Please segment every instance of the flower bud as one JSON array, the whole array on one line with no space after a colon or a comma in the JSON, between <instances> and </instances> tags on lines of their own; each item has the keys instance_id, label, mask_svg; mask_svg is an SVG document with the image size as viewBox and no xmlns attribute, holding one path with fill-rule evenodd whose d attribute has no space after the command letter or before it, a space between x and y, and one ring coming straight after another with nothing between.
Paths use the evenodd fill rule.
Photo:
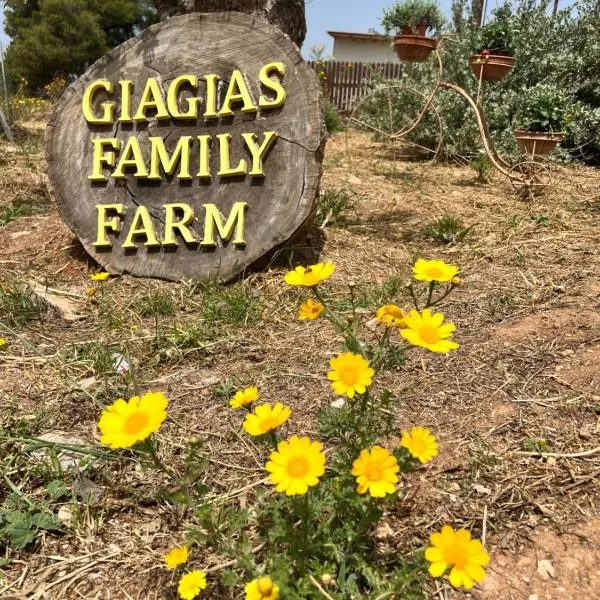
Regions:
<instances>
[{"instance_id":1,"label":"flower bud","mask_svg":"<svg viewBox=\"0 0 600 600\"><path fill-rule=\"evenodd\" d=\"M268 596L272 594L274 585L272 579L267 576L260 578L257 583L257 587L259 592L262 596Z\"/></svg>"},{"instance_id":2,"label":"flower bud","mask_svg":"<svg viewBox=\"0 0 600 600\"><path fill-rule=\"evenodd\" d=\"M321 581L325 586L329 586L330 585L334 582L333 577L328 573L326 573L321 576Z\"/></svg>"},{"instance_id":3,"label":"flower bud","mask_svg":"<svg viewBox=\"0 0 600 600\"><path fill-rule=\"evenodd\" d=\"M457 286L461 285L462 281L462 280L460 277L456 276L452 278L451 283L453 286Z\"/></svg>"}]
</instances>

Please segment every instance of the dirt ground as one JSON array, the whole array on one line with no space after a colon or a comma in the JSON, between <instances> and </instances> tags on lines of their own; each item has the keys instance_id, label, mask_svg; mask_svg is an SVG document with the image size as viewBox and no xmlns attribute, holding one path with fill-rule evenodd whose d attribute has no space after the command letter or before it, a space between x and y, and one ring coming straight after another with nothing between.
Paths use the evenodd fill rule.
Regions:
<instances>
[{"instance_id":1,"label":"dirt ground","mask_svg":"<svg viewBox=\"0 0 600 600\"><path fill-rule=\"evenodd\" d=\"M553 186L543 198L521 200L499 174L486 184L477 184L470 168L387 160L366 136L348 146L343 133L328 142L322 189L347 188L357 204L340 223L330 223L297 244L295 258L333 260L338 268L328 287L331 294L345 295L349 279L366 289L382 286L392 275L408 279L414 257L440 258L460 266L463 283L442 310L456 325L460 350L444 357L415 351L406 366L380 374L377 386L389 388L399 399L396 417L400 426L428 425L440 440L440 456L423 470L403 478L406 519L388 522L384 535L403 540L413 549L424 547L428 534L446 522L471 528L491 552L487 579L469 595L456 592L441 580L431 585L431 598L498 600L600 599L600 256L600 175L593 169L553 167ZM115 376L97 373L90 357L77 350L97 340L110 347L128 337L141 386L162 390L171 401L170 422L185 436L202 438L214 469L206 474L206 484L244 503L265 474L256 447L239 436L239 428L217 392L224 381L258 385L265 400L285 400L296 414L289 432L311 432L316 409L332 400L325 374L326 362L340 345L327 322L301 323L295 319L296 300L281 282L286 266L282 259L238 284L260 302L260 316L245 326L228 327L197 349L152 354L147 348L155 326L136 309L141 298L157 289L168 291L177 307L167 326L192 319L198 308L191 283L175 284L122 277L109 280L105 290L121 304L121 323L113 329L106 327L95 302L86 297L90 274L99 270L61 220L47 190L40 144L31 143L25 152L21 146L0 145L0 209L17 204L36 208L0 228L0 286L39 282L61 291L76 315L67 320L50 310L43 319L0 334L9 342L0 359L0 420L30 422L35 435L51 433L91 441L97 439L98 400L124 391ZM160 565L161 556L184 535L183 521L168 505L131 501L129 466L110 466L91 484L97 499L76 520L75 535L44 534L34 553L20 553L0 578L0 598L158 599L172 597L172 577ZM443 215L454 215L473 230L457 245L440 245L424 237L422 228ZM218 557L198 558L198 567L219 569ZM161 434L168 445L169 427Z\"/></svg>"}]
</instances>

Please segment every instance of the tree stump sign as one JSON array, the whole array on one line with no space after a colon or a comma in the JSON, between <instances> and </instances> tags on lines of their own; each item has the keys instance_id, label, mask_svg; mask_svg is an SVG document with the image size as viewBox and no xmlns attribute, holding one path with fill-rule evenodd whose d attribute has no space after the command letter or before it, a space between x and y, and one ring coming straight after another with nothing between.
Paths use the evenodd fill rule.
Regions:
<instances>
[{"instance_id":1,"label":"tree stump sign","mask_svg":"<svg viewBox=\"0 0 600 600\"><path fill-rule=\"evenodd\" d=\"M61 215L91 255L110 272L177 280L188 278L229 280L260 258L292 237L314 213L325 137L320 108L319 87L314 72L304 63L295 45L282 32L266 22L239 12L183 15L155 25L100 59L67 90L55 107L45 135L50 180L58 201Z\"/></svg>"}]
</instances>

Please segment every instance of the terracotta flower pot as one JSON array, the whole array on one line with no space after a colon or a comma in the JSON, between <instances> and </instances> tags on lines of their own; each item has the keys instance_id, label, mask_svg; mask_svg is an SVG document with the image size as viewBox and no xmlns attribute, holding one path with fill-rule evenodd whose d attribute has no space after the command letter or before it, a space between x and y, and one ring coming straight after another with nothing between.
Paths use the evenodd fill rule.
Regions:
<instances>
[{"instance_id":1,"label":"terracotta flower pot","mask_svg":"<svg viewBox=\"0 0 600 600\"><path fill-rule=\"evenodd\" d=\"M411 62L421 62L425 61L436 47L439 40L416 35L400 35L395 37L393 42L394 48L398 56L402 61Z\"/></svg>"},{"instance_id":2,"label":"terracotta flower pot","mask_svg":"<svg viewBox=\"0 0 600 600\"><path fill-rule=\"evenodd\" d=\"M414 33L412 27L408 25L404 25L402 28L401 33L401 35L411 35Z\"/></svg>"},{"instance_id":3,"label":"terracotta flower pot","mask_svg":"<svg viewBox=\"0 0 600 600\"><path fill-rule=\"evenodd\" d=\"M520 150L524 153L531 156L540 155L545 155L553 151L564 138L564 134L559 132L531 132L523 130L515 130L514 135Z\"/></svg>"},{"instance_id":4,"label":"terracotta flower pot","mask_svg":"<svg viewBox=\"0 0 600 600\"><path fill-rule=\"evenodd\" d=\"M426 23L421 23L416 26L416 34L419 36L425 37L427 32L428 26Z\"/></svg>"},{"instance_id":5,"label":"terracotta flower pot","mask_svg":"<svg viewBox=\"0 0 600 600\"><path fill-rule=\"evenodd\" d=\"M472 71L477 78L486 81L498 81L504 78L512 69L515 61L513 57L505 55L482 55L478 54L470 57L469 61Z\"/></svg>"}]
</instances>

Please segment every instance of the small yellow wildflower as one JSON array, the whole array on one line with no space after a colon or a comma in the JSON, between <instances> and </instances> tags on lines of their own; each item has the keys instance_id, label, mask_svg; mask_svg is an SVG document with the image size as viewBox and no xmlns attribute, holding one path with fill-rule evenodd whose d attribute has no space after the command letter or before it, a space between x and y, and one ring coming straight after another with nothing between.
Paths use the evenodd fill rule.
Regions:
<instances>
[{"instance_id":1,"label":"small yellow wildflower","mask_svg":"<svg viewBox=\"0 0 600 600\"><path fill-rule=\"evenodd\" d=\"M189 552L188 547L184 546L182 547L177 547L170 550L164 557L165 564L167 569L171 570L177 568L177 567L186 563L189 557Z\"/></svg>"},{"instance_id":2,"label":"small yellow wildflower","mask_svg":"<svg viewBox=\"0 0 600 600\"><path fill-rule=\"evenodd\" d=\"M338 355L330 360L330 366L332 370L327 374L327 378L331 381L334 392L338 395L344 395L352 399L356 393L365 394L367 387L371 385L374 371L369 365L369 361L361 355L348 352Z\"/></svg>"},{"instance_id":3,"label":"small yellow wildflower","mask_svg":"<svg viewBox=\"0 0 600 600\"><path fill-rule=\"evenodd\" d=\"M6 339L2 338L0 338L0 348L1 348L7 344Z\"/></svg>"},{"instance_id":4,"label":"small yellow wildflower","mask_svg":"<svg viewBox=\"0 0 600 600\"><path fill-rule=\"evenodd\" d=\"M401 308L393 304L388 304L379 308L376 314L376 317L378 321L387 327L394 328L403 326L403 321L405 314Z\"/></svg>"},{"instance_id":5,"label":"small yellow wildflower","mask_svg":"<svg viewBox=\"0 0 600 600\"><path fill-rule=\"evenodd\" d=\"M450 584L456 588L463 586L468 590L472 589L474 583L481 583L485 577L485 571L483 567L489 563L489 556L480 541L471 538L471 534L468 530L462 529L455 531L452 527L445 525L440 532L431 534L430 539L432 545L426 549L425 558L432 563L429 568L429 574L433 577L440 577L451 567L449 578Z\"/></svg>"},{"instance_id":6,"label":"small yellow wildflower","mask_svg":"<svg viewBox=\"0 0 600 600\"><path fill-rule=\"evenodd\" d=\"M413 274L416 280L434 282L447 282L451 281L453 277L457 275L459 268L454 265L450 265L441 260L425 260L421 258L416 261L416 262L413 268Z\"/></svg>"},{"instance_id":7,"label":"small yellow wildflower","mask_svg":"<svg viewBox=\"0 0 600 600\"><path fill-rule=\"evenodd\" d=\"M254 387L250 387L242 390L237 391L233 397L229 402L230 406L235 409L249 406L258 399L258 388Z\"/></svg>"},{"instance_id":8,"label":"small yellow wildflower","mask_svg":"<svg viewBox=\"0 0 600 600\"><path fill-rule=\"evenodd\" d=\"M265 468L270 474L270 481L275 484L277 492L284 492L289 496L306 494L309 488L318 484L320 477L325 473L325 457L321 444L306 437L300 438L294 435L289 440L279 442L277 450L271 453Z\"/></svg>"},{"instance_id":9,"label":"small yellow wildflower","mask_svg":"<svg viewBox=\"0 0 600 600\"><path fill-rule=\"evenodd\" d=\"M168 401L166 397L160 392L148 392L141 397L135 396L130 398L127 402L123 399L119 399L102 411L98 426L102 434L100 439L101 443L113 448L129 448L139 441L143 441L158 430L166 418Z\"/></svg>"},{"instance_id":10,"label":"small yellow wildflower","mask_svg":"<svg viewBox=\"0 0 600 600\"><path fill-rule=\"evenodd\" d=\"M320 316L324 309L323 304L319 302L315 302L310 298L300 305L298 316L298 320L315 320Z\"/></svg>"},{"instance_id":11,"label":"small yellow wildflower","mask_svg":"<svg viewBox=\"0 0 600 600\"><path fill-rule=\"evenodd\" d=\"M258 436L268 433L276 429L282 425L289 419L291 412L290 408L278 402L272 407L268 404L263 404L256 407L253 413L247 414L243 424L243 428L249 435Z\"/></svg>"},{"instance_id":12,"label":"small yellow wildflower","mask_svg":"<svg viewBox=\"0 0 600 600\"><path fill-rule=\"evenodd\" d=\"M306 267L298 266L292 271L287 273L284 278L286 283L293 286L314 287L326 281L335 272L335 265L331 262L319 263Z\"/></svg>"},{"instance_id":13,"label":"small yellow wildflower","mask_svg":"<svg viewBox=\"0 0 600 600\"><path fill-rule=\"evenodd\" d=\"M101 282L107 280L110 276L108 272L102 272L91 275L90 279L95 282Z\"/></svg>"},{"instance_id":14,"label":"small yellow wildflower","mask_svg":"<svg viewBox=\"0 0 600 600\"><path fill-rule=\"evenodd\" d=\"M456 329L456 326L449 322L443 325L444 317L443 313L434 313L433 315L429 309L425 309L420 313L413 309L404 318L405 328L400 330L401 336L409 342L414 345L422 347L437 353L446 353L459 347L459 344L448 339Z\"/></svg>"},{"instance_id":15,"label":"small yellow wildflower","mask_svg":"<svg viewBox=\"0 0 600 600\"><path fill-rule=\"evenodd\" d=\"M94 287L88 287L86 291L86 294L88 298L92 298L97 292L97 289Z\"/></svg>"},{"instance_id":16,"label":"small yellow wildflower","mask_svg":"<svg viewBox=\"0 0 600 600\"><path fill-rule=\"evenodd\" d=\"M194 570L182 576L179 582L178 589L179 596L183 600L194 600L207 585L206 576L202 571Z\"/></svg>"},{"instance_id":17,"label":"small yellow wildflower","mask_svg":"<svg viewBox=\"0 0 600 600\"><path fill-rule=\"evenodd\" d=\"M417 459L423 464L430 461L439 454L439 446L435 437L427 427L414 427L408 432L404 432L401 439L401 446L407 449L412 456Z\"/></svg>"},{"instance_id":18,"label":"small yellow wildflower","mask_svg":"<svg viewBox=\"0 0 600 600\"><path fill-rule=\"evenodd\" d=\"M365 449L361 450L359 458L353 462L352 473L357 479L357 493L362 494L367 492L373 497L384 497L385 495L394 493L395 489L395 485L398 481L398 475L399 467L396 458L387 450L375 444L370 451Z\"/></svg>"},{"instance_id":19,"label":"small yellow wildflower","mask_svg":"<svg viewBox=\"0 0 600 600\"><path fill-rule=\"evenodd\" d=\"M244 591L246 592L246 600L279 600L279 587L273 582L271 578L267 576L262 577L254 580L246 584Z\"/></svg>"}]
</instances>

